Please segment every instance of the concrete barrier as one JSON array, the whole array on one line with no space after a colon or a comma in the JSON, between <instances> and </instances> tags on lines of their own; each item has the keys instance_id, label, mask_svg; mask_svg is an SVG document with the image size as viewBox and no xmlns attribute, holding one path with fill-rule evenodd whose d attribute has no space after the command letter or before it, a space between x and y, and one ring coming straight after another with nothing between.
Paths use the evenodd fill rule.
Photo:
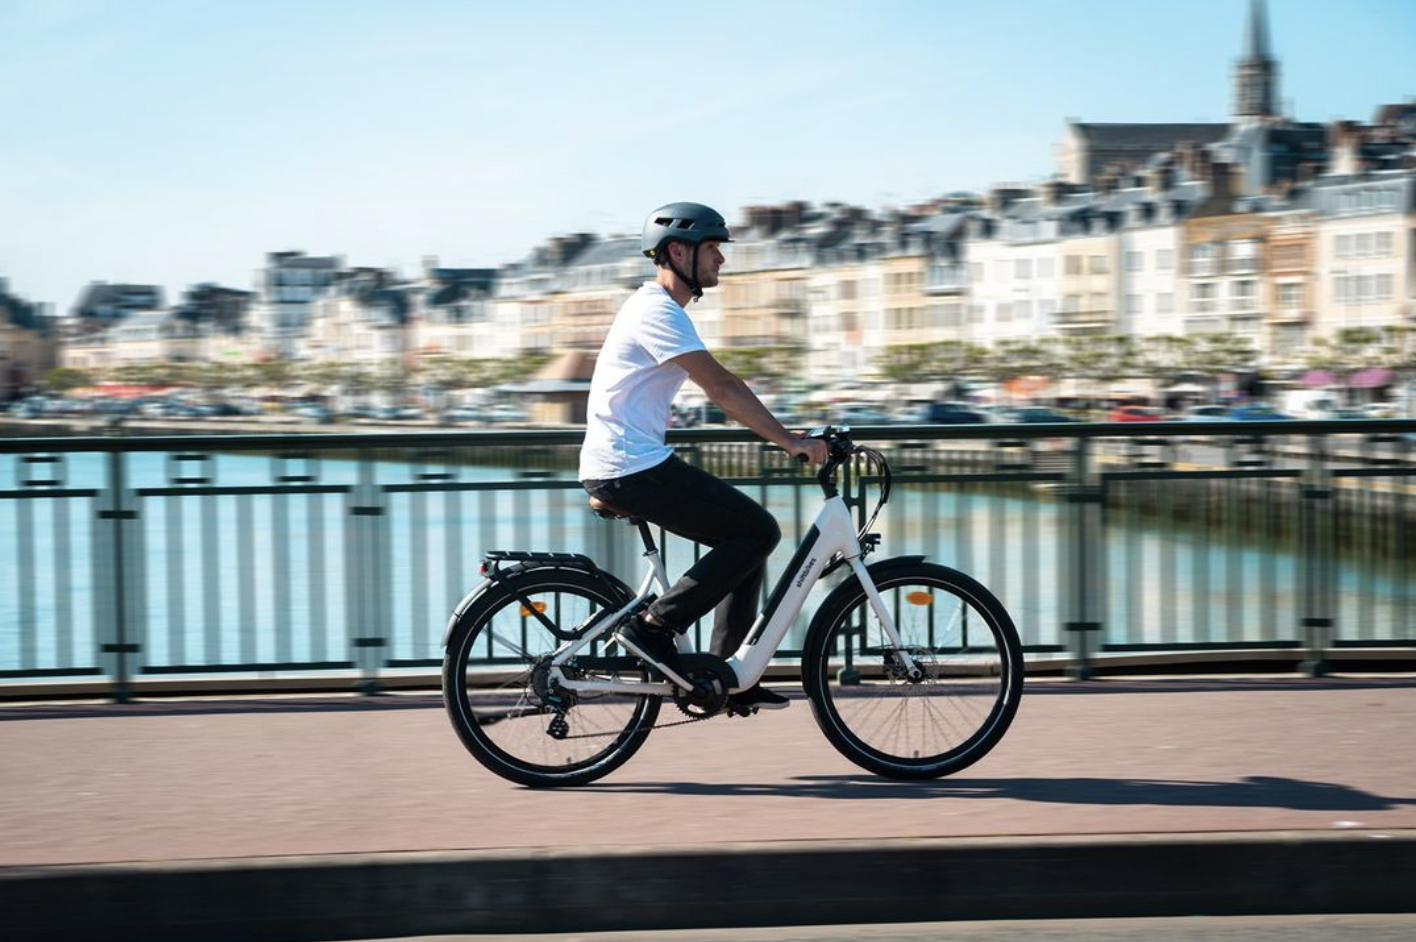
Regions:
<instances>
[{"instance_id":1,"label":"concrete barrier","mask_svg":"<svg viewBox=\"0 0 1416 942\"><path fill-rule=\"evenodd\" d=\"M1078 837L795 842L628 848L622 847L267 858L0 869L0 925L8 942L80 940L283 942L461 933L564 932L945 920L1416 911L1416 830L1377 832L1266 832Z\"/></svg>"}]
</instances>

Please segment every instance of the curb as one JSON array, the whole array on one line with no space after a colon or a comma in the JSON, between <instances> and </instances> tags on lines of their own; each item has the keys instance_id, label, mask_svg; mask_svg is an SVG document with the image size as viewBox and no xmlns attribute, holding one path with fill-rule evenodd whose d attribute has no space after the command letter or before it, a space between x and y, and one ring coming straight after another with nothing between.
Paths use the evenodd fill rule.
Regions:
<instances>
[{"instance_id":1,"label":"curb","mask_svg":"<svg viewBox=\"0 0 1416 942\"><path fill-rule=\"evenodd\" d=\"M190 940L266 942L484 933L563 932L1027 918L1113 918L1146 916L1416 912L1409 876L1416 871L1416 830L1343 832L1260 832L1072 837L807 841L665 847L611 847L501 851L400 853L0 868L0 922L7 940Z\"/></svg>"}]
</instances>

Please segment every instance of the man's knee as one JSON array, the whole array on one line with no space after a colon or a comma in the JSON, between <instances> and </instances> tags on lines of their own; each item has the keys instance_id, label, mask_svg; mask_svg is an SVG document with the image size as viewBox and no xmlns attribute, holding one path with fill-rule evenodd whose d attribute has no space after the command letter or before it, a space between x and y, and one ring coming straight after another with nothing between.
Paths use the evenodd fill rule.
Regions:
<instances>
[{"instance_id":1,"label":"man's knee","mask_svg":"<svg viewBox=\"0 0 1416 942\"><path fill-rule=\"evenodd\" d=\"M763 558L769 555L776 547L781 539L781 530L778 521L771 515L764 511L757 521L752 535L759 548Z\"/></svg>"}]
</instances>

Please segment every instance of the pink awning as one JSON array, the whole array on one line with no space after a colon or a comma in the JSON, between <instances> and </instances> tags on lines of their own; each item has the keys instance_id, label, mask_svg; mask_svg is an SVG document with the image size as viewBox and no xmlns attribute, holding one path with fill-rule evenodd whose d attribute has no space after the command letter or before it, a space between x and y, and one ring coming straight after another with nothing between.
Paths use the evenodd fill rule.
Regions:
<instances>
[{"instance_id":1,"label":"pink awning","mask_svg":"<svg viewBox=\"0 0 1416 942\"><path fill-rule=\"evenodd\" d=\"M1305 386L1311 388L1322 388L1335 385L1336 380L1332 373L1324 370L1311 370L1302 376L1301 383Z\"/></svg>"},{"instance_id":2,"label":"pink awning","mask_svg":"<svg viewBox=\"0 0 1416 942\"><path fill-rule=\"evenodd\" d=\"M1389 385L1395 377L1394 372L1389 369L1377 367L1362 370L1352 375L1347 382L1349 386L1355 388L1379 388Z\"/></svg>"}]
</instances>

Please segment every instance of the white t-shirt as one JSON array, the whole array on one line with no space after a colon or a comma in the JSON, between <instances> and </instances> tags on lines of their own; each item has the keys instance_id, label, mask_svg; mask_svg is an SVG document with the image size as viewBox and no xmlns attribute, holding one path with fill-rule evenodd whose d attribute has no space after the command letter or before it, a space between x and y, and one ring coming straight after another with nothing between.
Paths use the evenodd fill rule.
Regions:
<instances>
[{"instance_id":1,"label":"white t-shirt","mask_svg":"<svg viewBox=\"0 0 1416 942\"><path fill-rule=\"evenodd\" d=\"M706 349L686 311L657 282L646 282L621 308L609 330L594 370L587 407L587 430L580 456L579 480L605 480L619 478L654 467L671 456L672 451L665 443L665 432L670 424L671 404L688 373L670 360L683 354Z\"/></svg>"}]
</instances>

